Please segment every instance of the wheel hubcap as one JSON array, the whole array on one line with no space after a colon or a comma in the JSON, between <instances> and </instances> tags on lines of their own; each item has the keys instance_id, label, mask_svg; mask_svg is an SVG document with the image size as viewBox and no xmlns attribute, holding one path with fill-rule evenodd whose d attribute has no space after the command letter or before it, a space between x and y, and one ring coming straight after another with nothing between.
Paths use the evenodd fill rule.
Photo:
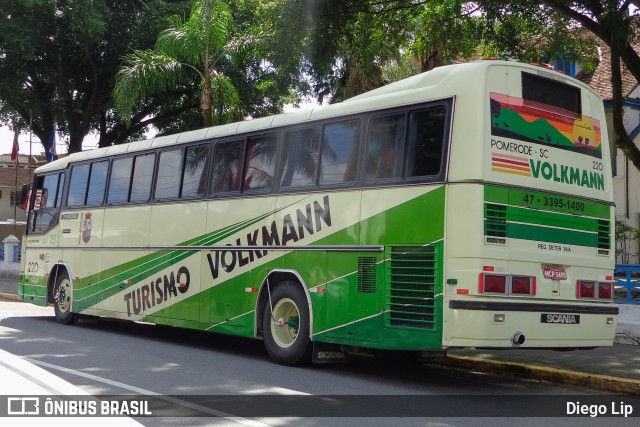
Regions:
<instances>
[{"instance_id":1,"label":"wheel hubcap","mask_svg":"<svg viewBox=\"0 0 640 427\"><path fill-rule=\"evenodd\" d=\"M297 338L299 329L300 317L299 309L293 300L286 298L279 301L273 308L272 314L273 320L271 323L271 330L275 343L282 348L287 348L294 344Z\"/></svg>"},{"instance_id":2,"label":"wheel hubcap","mask_svg":"<svg viewBox=\"0 0 640 427\"><path fill-rule=\"evenodd\" d=\"M57 291L54 298L58 307L59 311L64 312L68 312L70 305L70 284L68 280L64 280L57 286Z\"/></svg>"}]
</instances>

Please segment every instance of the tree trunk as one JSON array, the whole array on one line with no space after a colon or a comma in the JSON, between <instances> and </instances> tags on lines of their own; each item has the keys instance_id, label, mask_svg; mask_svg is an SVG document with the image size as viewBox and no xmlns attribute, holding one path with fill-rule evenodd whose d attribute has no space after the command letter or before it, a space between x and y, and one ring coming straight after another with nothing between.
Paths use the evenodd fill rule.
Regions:
<instances>
[{"instance_id":1,"label":"tree trunk","mask_svg":"<svg viewBox=\"0 0 640 427\"><path fill-rule=\"evenodd\" d=\"M205 127L209 127L213 126L213 120L212 97L211 78L210 74L207 69L204 80L204 86L201 98L201 108Z\"/></svg>"},{"instance_id":2,"label":"tree trunk","mask_svg":"<svg viewBox=\"0 0 640 427\"><path fill-rule=\"evenodd\" d=\"M69 154L78 152L82 151L82 143L84 139L85 135L84 133L80 132L74 132L69 134L69 139L70 137L68 150Z\"/></svg>"},{"instance_id":3,"label":"tree trunk","mask_svg":"<svg viewBox=\"0 0 640 427\"><path fill-rule=\"evenodd\" d=\"M444 65L442 53L437 48L430 51L426 51L421 53L419 57L421 65L421 72L426 72L431 70L437 67Z\"/></svg>"},{"instance_id":4,"label":"tree trunk","mask_svg":"<svg viewBox=\"0 0 640 427\"><path fill-rule=\"evenodd\" d=\"M621 74L621 57L612 47L611 52L611 69L612 81L613 103L613 120L614 130L616 135L615 139L615 143L625 154L629 158L636 168L640 170L640 151L629 136L624 126L623 113L622 77Z\"/></svg>"}]
</instances>

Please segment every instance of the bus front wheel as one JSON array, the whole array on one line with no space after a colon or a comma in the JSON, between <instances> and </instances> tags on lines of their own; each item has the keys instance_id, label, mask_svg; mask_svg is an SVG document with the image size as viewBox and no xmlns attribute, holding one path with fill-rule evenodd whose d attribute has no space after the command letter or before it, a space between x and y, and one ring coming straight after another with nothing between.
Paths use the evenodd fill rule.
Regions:
<instances>
[{"instance_id":1,"label":"bus front wheel","mask_svg":"<svg viewBox=\"0 0 640 427\"><path fill-rule=\"evenodd\" d=\"M310 359L312 346L309 338L310 326L309 308L305 293L299 285L292 281L286 281L279 284L271 293L263 313L263 338L266 350L273 361L279 364L290 366L308 363Z\"/></svg>"},{"instance_id":2,"label":"bus front wheel","mask_svg":"<svg viewBox=\"0 0 640 427\"><path fill-rule=\"evenodd\" d=\"M62 324L69 324L74 320L75 316L71 309L71 284L68 273L65 270L58 273L53 290L53 297L55 317L58 322Z\"/></svg>"}]
</instances>

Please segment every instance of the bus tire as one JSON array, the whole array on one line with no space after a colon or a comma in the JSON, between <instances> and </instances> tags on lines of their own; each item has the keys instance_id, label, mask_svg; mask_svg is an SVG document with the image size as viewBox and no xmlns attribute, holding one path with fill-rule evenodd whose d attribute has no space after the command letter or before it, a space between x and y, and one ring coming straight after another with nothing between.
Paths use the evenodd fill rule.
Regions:
<instances>
[{"instance_id":1,"label":"bus tire","mask_svg":"<svg viewBox=\"0 0 640 427\"><path fill-rule=\"evenodd\" d=\"M271 293L271 299L267 298L266 306L263 312L263 339L266 350L272 360L281 365L291 366L309 363L312 349L311 342L309 338L310 328L310 321L309 308L306 296L300 285L293 281L283 281Z\"/></svg>"},{"instance_id":2,"label":"bus tire","mask_svg":"<svg viewBox=\"0 0 640 427\"><path fill-rule=\"evenodd\" d=\"M75 315L71 310L71 282L67 271L63 270L58 272L56 281L53 288L53 301L56 321L62 324L71 324L75 319Z\"/></svg>"}]
</instances>

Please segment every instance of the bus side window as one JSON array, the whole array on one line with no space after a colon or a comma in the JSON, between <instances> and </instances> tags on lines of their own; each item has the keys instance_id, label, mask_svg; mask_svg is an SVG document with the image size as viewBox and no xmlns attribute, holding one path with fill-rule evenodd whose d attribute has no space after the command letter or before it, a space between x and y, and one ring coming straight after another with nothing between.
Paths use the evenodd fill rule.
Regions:
<instances>
[{"instance_id":1,"label":"bus side window","mask_svg":"<svg viewBox=\"0 0 640 427\"><path fill-rule=\"evenodd\" d=\"M70 182L67 199L67 207L80 207L84 205L87 188L87 184L89 179L90 164L83 164L81 165L76 165L71 168Z\"/></svg>"},{"instance_id":2,"label":"bus side window","mask_svg":"<svg viewBox=\"0 0 640 427\"><path fill-rule=\"evenodd\" d=\"M281 178L280 186L284 188L295 188L313 186L315 183L315 179L318 163L320 140L320 127L311 127L313 128L299 129L288 131L285 134Z\"/></svg>"},{"instance_id":3,"label":"bus side window","mask_svg":"<svg viewBox=\"0 0 640 427\"><path fill-rule=\"evenodd\" d=\"M67 202L67 207L97 206L103 203L106 186L106 179L108 171L109 161L101 161L88 164L76 165L71 168L71 178Z\"/></svg>"},{"instance_id":4,"label":"bus side window","mask_svg":"<svg viewBox=\"0 0 640 427\"><path fill-rule=\"evenodd\" d=\"M138 202L147 202L150 196L155 158L155 154L153 153L135 156L134 168L129 202L133 203Z\"/></svg>"},{"instance_id":5,"label":"bus side window","mask_svg":"<svg viewBox=\"0 0 640 427\"><path fill-rule=\"evenodd\" d=\"M359 120L349 120L347 121L327 124L324 129L321 163L320 180L320 184L334 184L349 183L355 181L356 176L359 150Z\"/></svg>"},{"instance_id":6,"label":"bus side window","mask_svg":"<svg viewBox=\"0 0 640 427\"><path fill-rule=\"evenodd\" d=\"M183 181L181 191L181 198L190 198L201 197L205 194L207 186L206 178L207 176L206 172L208 168L209 162L210 144L202 145L188 147L186 150L185 164L183 174Z\"/></svg>"},{"instance_id":7,"label":"bus side window","mask_svg":"<svg viewBox=\"0 0 640 427\"><path fill-rule=\"evenodd\" d=\"M109 163L108 161L93 162L91 166L86 203L87 206L94 206L101 205L104 200L104 196L106 188L106 180L108 171Z\"/></svg>"},{"instance_id":8,"label":"bus side window","mask_svg":"<svg viewBox=\"0 0 640 427\"><path fill-rule=\"evenodd\" d=\"M158 168L156 180L155 195L155 199L166 199L179 197L179 192L181 185L181 180L183 164L183 149L177 149L173 150L161 152L159 156Z\"/></svg>"},{"instance_id":9,"label":"bus side window","mask_svg":"<svg viewBox=\"0 0 640 427\"><path fill-rule=\"evenodd\" d=\"M409 127L409 136L408 147L406 155L406 177L412 177L438 175L440 173L445 126L446 111L444 107L438 106L427 110L415 111L410 114Z\"/></svg>"},{"instance_id":10,"label":"bus side window","mask_svg":"<svg viewBox=\"0 0 640 427\"><path fill-rule=\"evenodd\" d=\"M397 178L401 177L401 165L402 147L404 140L404 131L405 113L399 113L390 115L380 116L372 118L369 124L368 138L366 152L365 177L367 181L372 181L389 178Z\"/></svg>"},{"instance_id":11,"label":"bus side window","mask_svg":"<svg viewBox=\"0 0 640 427\"><path fill-rule=\"evenodd\" d=\"M249 137L247 145L243 184L242 191L256 190L270 190L273 185L273 180L275 169L275 158L277 143L277 136L273 134L255 137Z\"/></svg>"},{"instance_id":12,"label":"bus side window","mask_svg":"<svg viewBox=\"0 0 640 427\"><path fill-rule=\"evenodd\" d=\"M244 140L217 143L215 147L214 154L212 181L212 193L232 192L236 192L240 190L240 174L242 158L242 154L244 150Z\"/></svg>"},{"instance_id":13,"label":"bus side window","mask_svg":"<svg viewBox=\"0 0 640 427\"><path fill-rule=\"evenodd\" d=\"M108 204L121 203L127 202L129 193L133 161L132 157L115 159L112 164L112 168L109 183L109 189L107 199Z\"/></svg>"}]
</instances>

